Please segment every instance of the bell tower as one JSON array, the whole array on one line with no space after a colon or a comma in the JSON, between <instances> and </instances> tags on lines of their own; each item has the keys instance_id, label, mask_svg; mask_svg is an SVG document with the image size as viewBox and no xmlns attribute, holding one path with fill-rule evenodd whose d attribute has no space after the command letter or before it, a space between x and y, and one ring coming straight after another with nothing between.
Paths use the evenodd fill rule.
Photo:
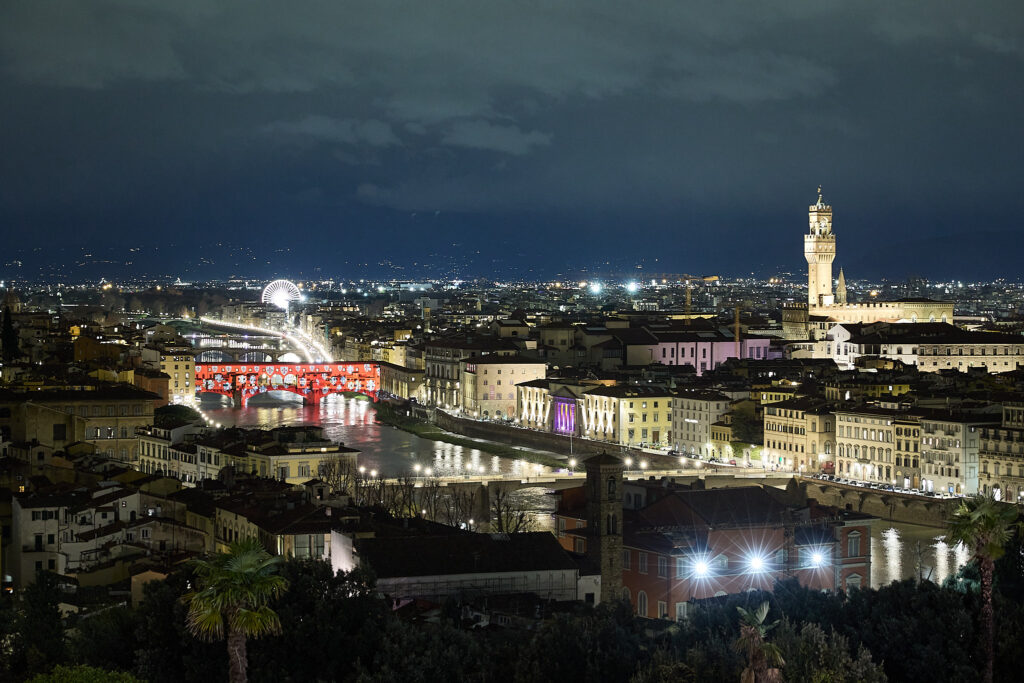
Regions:
<instances>
[{"instance_id":1,"label":"bell tower","mask_svg":"<svg viewBox=\"0 0 1024 683\"><path fill-rule=\"evenodd\" d=\"M835 258L836 240L832 228L832 207L823 202L820 186L817 204L809 206L809 232L804 239L804 251L808 266L808 305L810 309L820 306L832 305L834 301L832 286L832 264Z\"/></svg>"},{"instance_id":2,"label":"bell tower","mask_svg":"<svg viewBox=\"0 0 1024 683\"><path fill-rule=\"evenodd\" d=\"M603 452L584 461L586 473L587 554L591 561L600 568L601 584L601 602L617 600L622 596L622 523L623 511L622 500L623 466L621 459Z\"/></svg>"}]
</instances>

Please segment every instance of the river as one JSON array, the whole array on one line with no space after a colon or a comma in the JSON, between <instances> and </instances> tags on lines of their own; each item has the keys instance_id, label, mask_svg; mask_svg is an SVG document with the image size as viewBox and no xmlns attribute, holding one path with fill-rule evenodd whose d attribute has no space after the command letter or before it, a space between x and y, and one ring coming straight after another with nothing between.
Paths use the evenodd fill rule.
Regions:
<instances>
[{"instance_id":1,"label":"river","mask_svg":"<svg viewBox=\"0 0 1024 683\"><path fill-rule=\"evenodd\" d=\"M969 552L962 546L951 546L942 541L943 530L924 526L878 521L872 531L871 550L872 563L871 572L871 587L879 587L900 579L919 577L940 583L953 574L969 560Z\"/></svg>"},{"instance_id":2,"label":"river","mask_svg":"<svg viewBox=\"0 0 1024 683\"><path fill-rule=\"evenodd\" d=\"M201 408L205 415L225 426L272 428L277 426L310 425L321 426L326 437L360 451L359 464L386 477L414 475L414 466L418 464L423 472L429 466L433 474L444 476L491 472L526 474L534 472L539 466L527 462L494 456L484 451L423 438L375 421L375 412L367 400L334 397L317 405L303 405L297 401L283 401L239 409L229 408L215 402L204 402ZM521 448L524 454L541 454L551 457L553 453Z\"/></svg>"},{"instance_id":3,"label":"river","mask_svg":"<svg viewBox=\"0 0 1024 683\"><path fill-rule=\"evenodd\" d=\"M360 451L359 464L384 476L412 475L416 464L441 476L487 471L522 474L532 473L536 466L523 460L500 458L480 450L422 438L375 421L375 412L367 400L337 398L325 401L318 406L289 401L237 409L227 407L215 402L204 402L202 409L205 415L225 426L269 428L290 425L317 425L323 427L325 436ZM967 561L967 552L961 548L952 548L941 541L942 530L929 527L880 521L873 528L871 544L872 555L871 586L878 587L896 580L920 576L941 583ZM536 529L553 529L551 514L555 503L554 496L537 488L524 490L521 495L525 505L533 513Z\"/></svg>"}]
</instances>

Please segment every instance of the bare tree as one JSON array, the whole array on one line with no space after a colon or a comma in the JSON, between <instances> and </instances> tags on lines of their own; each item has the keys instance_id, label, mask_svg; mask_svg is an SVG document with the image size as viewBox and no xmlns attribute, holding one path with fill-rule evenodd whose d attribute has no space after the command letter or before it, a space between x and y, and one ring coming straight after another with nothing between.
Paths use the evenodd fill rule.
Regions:
<instances>
[{"instance_id":1,"label":"bare tree","mask_svg":"<svg viewBox=\"0 0 1024 683\"><path fill-rule=\"evenodd\" d=\"M322 460L319 469L319 478L329 485L332 493L354 495L359 474L355 461L351 456L345 456L335 453Z\"/></svg>"},{"instance_id":2,"label":"bare tree","mask_svg":"<svg viewBox=\"0 0 1024 683\"><path fill-rule=\"evenodd\" d=\"M423 481L421 486L416 489L416 499L420 513L427 519L436 521L440 518L441 500L443 496L443 488L437 478L428 478Z\"/></svg>"},{"instance_id":3,"label":"bare tree","mask_svg":"<svg viewBox=\"0 0 1024 683\"><path fill-rule=\"evenodd\" d=\"M490 492L491 499L490 512L492 528L497 533L515 533L533 531L536 526L536 521L528 509L522 497L515 492L495 486Z\"/></svg>"},{"instance_id":4,"label":"bare tree","mask_svg":"<svg viewBox=\"0 0 1024 683\"><path fill-rule=\"evenodd\" d=\"M463 488L451 487L449 491L442 498L440 502L441 521L451 526L460 527L464 525L467 529L472 530L480 520L473 519L473 513L476 502L476 491Z\"/></svg>"}]
</instances>

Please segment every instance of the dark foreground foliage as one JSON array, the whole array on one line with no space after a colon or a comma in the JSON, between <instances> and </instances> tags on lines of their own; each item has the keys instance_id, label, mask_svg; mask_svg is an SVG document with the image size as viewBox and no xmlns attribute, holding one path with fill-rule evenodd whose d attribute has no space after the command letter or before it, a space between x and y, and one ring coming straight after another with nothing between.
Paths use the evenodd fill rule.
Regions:
<instances>
[{"instance_id":1,"label":"dark foreground foliage","mask_svg":"<svg viewBox=\"0 0 1024 683\"><path fill-rule=\"evenodd\" d=\"M460 630L450 605L436 623L410 622L396 617L372 589L372 577L358 572L333 574L326 563L290 560L281 567L290 588L274 606L281 619L282 633L249 642L250 681L477 681L634 682L739 681L748 661L736 646L741 631L737 607L754 610L766 600L770 609L767 620L780 622L767 637L785 661L780 673L787 681L979 681L983 658L976 573L971 565L943 586L904 580L879 589L834 595L803 589L795 581L779 583L773 593L752 593L716 600L694 608L688 620L679 624L635 619L624 602L558 614L532 630ZM14 604L0 611L0 636L7 645L0 658L3 679L24 680L59 665L82 666L83 677L97 670L126 673L152 683L218 681L228 678L224 643L205 643L191 636L184 625L189 576L182 571L163 582L147 584L145 602L135 609L117 608L62 624L56 607L61 597L57 582L46 574ZM1024 638L1024 586L1019 545L1015 544L997 566L995 600L996 630L996 680L1017 680L1016 657Z\"/></svg>"}]
</instances>

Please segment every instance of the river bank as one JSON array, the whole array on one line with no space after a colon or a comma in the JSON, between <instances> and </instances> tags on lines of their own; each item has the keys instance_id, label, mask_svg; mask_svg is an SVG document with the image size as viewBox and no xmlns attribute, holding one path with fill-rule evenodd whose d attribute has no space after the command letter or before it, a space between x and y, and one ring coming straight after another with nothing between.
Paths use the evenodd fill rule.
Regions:
<instances>
[{"instance_id":1,"label":"river bank","mask_svg":"<svg viewBox=\"0 0 1024 683\"><path fill-rule=\"evenodd\" d=\"M401 430L422 438L479 450L503 458L514 460L523 460L555 468L566 467L566 462L562 459L499 442L462 436L446 431L428 421L404 415L391 404L382 402L373 405L378 423Z\"/></svg>"}]
</instances>

